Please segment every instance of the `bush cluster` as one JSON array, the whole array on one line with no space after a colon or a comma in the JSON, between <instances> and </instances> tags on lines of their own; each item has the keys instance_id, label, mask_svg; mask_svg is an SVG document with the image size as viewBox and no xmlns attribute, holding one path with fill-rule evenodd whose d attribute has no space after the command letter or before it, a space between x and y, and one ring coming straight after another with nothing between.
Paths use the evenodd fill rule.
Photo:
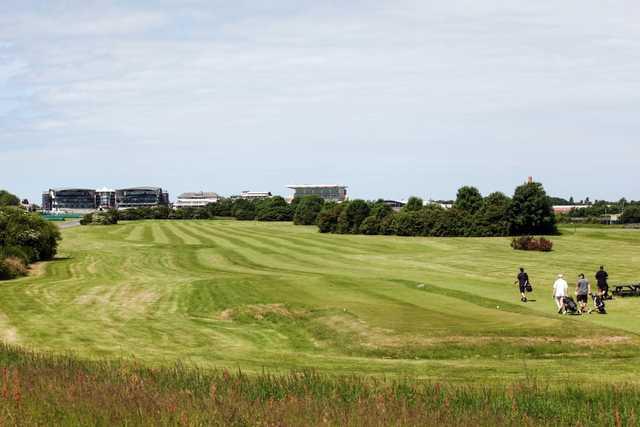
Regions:
<instances>
[{"instance_id":1,"label":"bush cluster","mask_svg":"<svg viewBox=\"0 0 640 427\"><path fill-rule=\"evenodd\" d=\"M58 228L35 214L29 213L19 208L13 207L1 207L0 212L0 280L14 278L26 273L28 264L39 261L52 259L56 254L58 242L61 238Z\"/></svg>"},{"instance_id":2,"label":"bush cluster","mask_svg":"<svg viewBox=\"0 0 640 427\"><path fill-rule=\"evenodd\" d=\"M20 204L20 199L16 196L4 190L0 190L0 206L19 206Z\"/></svg>"},{"instance_id":3,"label":"bush cluster","mask_svg":"<svg viewBox=\"0 0 640 427\"><path fill-rule=\"evenodd\" d=\"M516 250L521 250L536 251L549 252L553 249L553 244L550 240L543 237L537 238L530 236L521 236L512 238L511 247Z\"/></svg>"},{"instance_id":4,"label":"bush cluster","mask_svg":"<svg viewBox=\"0 0 640 427\"><path fill-rule=\"evenodd\" d=\"M80 225L114 225L118 223L118 218L119 216L117 210L110 210L106 211L103 211L86 214L80 221Z\"/></svg>"},{"instance_id":5,"label":"bush cluster","mask_svg":"<svg viewBox=\"0 0 640 427\"><path fill-rule=\"evenodd\" d=\"M444 209L440 205L432 204L425 205L421 199L412 197L401 211L395 212L381 201L371 203L359 200L339 204L326 203L318 216L317 224L320 231L324 233L413 236L476 236L481 237L535 234L557 234L557 229L551 203L540 183L530 183L517 187L512 198L498 192L483 197L475 187L463 187L458 191L457 198L452 208Z\"/></svg>"}]
</instances>

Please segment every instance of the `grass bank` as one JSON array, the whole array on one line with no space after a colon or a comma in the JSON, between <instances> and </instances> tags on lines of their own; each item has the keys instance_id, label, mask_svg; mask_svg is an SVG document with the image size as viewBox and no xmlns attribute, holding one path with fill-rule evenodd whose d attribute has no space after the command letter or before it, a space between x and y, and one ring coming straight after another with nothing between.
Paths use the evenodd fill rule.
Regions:
<instances>
[{"instance_id":1,"label":"grass bank","mask_svg":"<svg viewBox=\"0 0 640 427\"><path fill-rule=\"evenodd\" d=\"M433 426L524 425L570 426L637 425L640 405L640 388L636 385L613 385L567 384L562 387L548 386L533 377L518 383L496 386L442 384L403 378L384 379L359 376L334 376L307 371L271 375L267 374L247 375L237 371L195 369L182 366L154 368L128 361L85 361L69 356L32 353L5 345L0 347L0 420L2 424L25 425L332 425L340 426L409 425Z\"/></svg>"}]
</instances>

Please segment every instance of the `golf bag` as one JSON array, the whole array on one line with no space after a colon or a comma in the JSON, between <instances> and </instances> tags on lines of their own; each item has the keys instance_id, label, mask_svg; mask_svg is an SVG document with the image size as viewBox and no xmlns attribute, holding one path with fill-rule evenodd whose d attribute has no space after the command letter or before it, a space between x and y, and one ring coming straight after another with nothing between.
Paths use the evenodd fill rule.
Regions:
<instances>
[{"instance_id":1,"label":"golf bag","mask_svg":"<svg viewBox=\"0 0 640 427\"><path fill-rule=\"evenodd\" d=\"M575 301L572 297L565 297L563 298L563 302L564 308L566 313L573 314L577 314L578 312L578 307Z\"/></svg>"},{"instance_id":2,"label":"golf bag","mask_svg":"<svg viewBox=\"0 0 640 427\"><path fill-rule=\"evenodd\" d=\"M604 299L600 296L596 294L592 295L594 305L596 310L599 314L607 314Z\"/></svg>"}]
</instances>

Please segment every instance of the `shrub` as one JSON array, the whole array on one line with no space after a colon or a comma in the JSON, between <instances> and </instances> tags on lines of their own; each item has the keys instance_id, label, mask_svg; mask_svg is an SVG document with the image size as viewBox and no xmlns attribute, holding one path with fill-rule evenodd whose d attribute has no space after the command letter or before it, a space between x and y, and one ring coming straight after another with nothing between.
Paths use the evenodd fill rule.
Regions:
<instances>
[{"instance_id":1,"label":"shrub","mask_svg":"<svg viewBox=\"0 0 640 427\"><path fill-rule=\"evenodd\" d=\"M381 222L378 218L372 215L368 217L361 223L360 228L360 233L367 235L375 235L380 234Z\"/></svg>"},{"instance_id":2,"label":"shrub","mask_svg":"<svg viewBox=\"0 0 640 427\"><path fill-rule=\"evenodd\" d=\"M547 252L551 251L553 247L553 242L543 237L541 237L538 239L532 236L521 236L519 237L514 237L511 243L511 247L516 250L539 251Z\"/></svg>"},{"instance_id":3,"label":"shrub","mask_svg":"<svg viewBox=\"0 0 640 427\"><path fill-rule=\"evenodd\" d=\"M17 277L26 275L28 273L28 269L24 261L17 257L12 256L7 258L0 260L0 280L12 279Z\"/></svg>"},{"instance_id":4,"label":"shrub","mask_svg":"<svg viewBox=\"0 0 640 427\"><path fill-rule=\"evenodd\" d=\"M4 190L0 190L0 206L18 206L20 203L20 199L16 196Z\"/></svg>"}]
</instances>

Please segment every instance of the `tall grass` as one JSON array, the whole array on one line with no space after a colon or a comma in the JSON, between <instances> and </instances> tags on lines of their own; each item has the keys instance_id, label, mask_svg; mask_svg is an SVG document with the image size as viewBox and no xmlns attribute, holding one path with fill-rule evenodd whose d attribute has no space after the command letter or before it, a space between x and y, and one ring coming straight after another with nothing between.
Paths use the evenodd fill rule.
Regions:
<instances>
[{"instance_id":1,"label":"tall grass","mask_svg":"<svg viewBox=\"0 0 640 427\"><path fill-rule=\"evenodd\" d=\"M39 354L4 345L0 349L0 423L14 425L283 425L439 425L614 425L618 426L639 425L640 391L637 385L608 386L583 384L551 387L532 380L506 386L468 386L421 382L409 379L384 380L359 376L328 376L309 371L279 375L247 375L241 372L211 371L177 365L171 368L150 368L130 362L106 361L84 361L73 357Z\"/></svg>"}]
</instances>

